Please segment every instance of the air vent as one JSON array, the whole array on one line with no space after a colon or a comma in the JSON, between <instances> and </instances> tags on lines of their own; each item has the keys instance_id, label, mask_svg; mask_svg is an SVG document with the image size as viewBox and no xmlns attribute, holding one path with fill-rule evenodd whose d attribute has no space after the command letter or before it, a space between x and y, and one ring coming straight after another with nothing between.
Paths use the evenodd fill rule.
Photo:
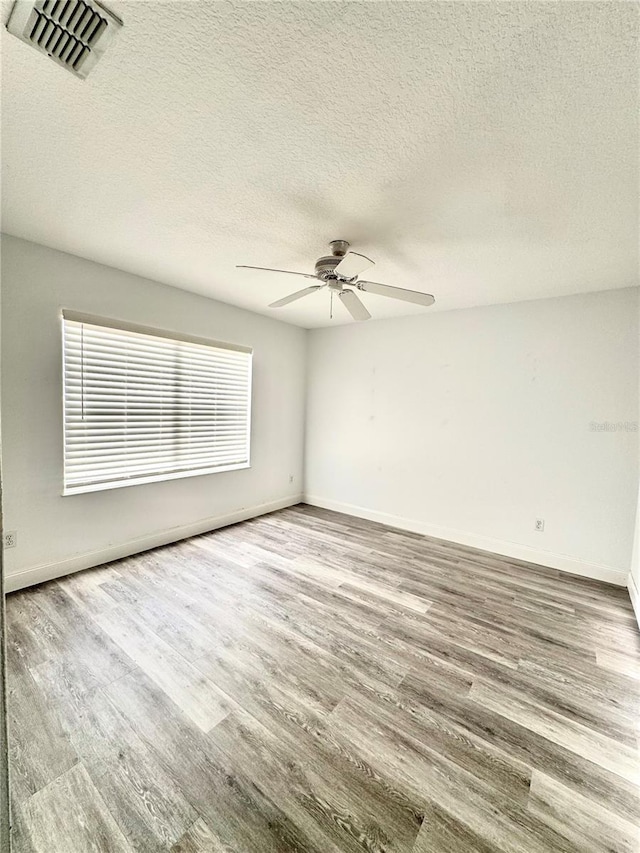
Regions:
<instances>
[{"instance_id":1,"label":"air vent","mask_svg":"<svg viewBox=\"0 0 640 853\"><path fill-rule=\"evenodd\" d=\"M8 31L48 56L78 77L84 80L123 23L116 16L95 0L19 0L15 1L7 26Z\"/></svg>"}]
</instances>

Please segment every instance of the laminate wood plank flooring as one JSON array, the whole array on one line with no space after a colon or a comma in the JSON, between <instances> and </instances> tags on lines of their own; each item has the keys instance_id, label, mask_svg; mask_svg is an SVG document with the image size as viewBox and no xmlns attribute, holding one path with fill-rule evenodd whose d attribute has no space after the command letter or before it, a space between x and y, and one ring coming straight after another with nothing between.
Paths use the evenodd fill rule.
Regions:
<instances>
[{"instance_id":1,"label":"laminate wood plank flooring","mask_svg":"<svg viewBox=\"0 0 640 853\"><path fill-rule=\"evenodd\" d=\"M19 592L7 598L10 731L15 853L397 853L640 853L640 636L626 590L519 561L303 505L297 506Z\"/></svg>"}]
</instances>

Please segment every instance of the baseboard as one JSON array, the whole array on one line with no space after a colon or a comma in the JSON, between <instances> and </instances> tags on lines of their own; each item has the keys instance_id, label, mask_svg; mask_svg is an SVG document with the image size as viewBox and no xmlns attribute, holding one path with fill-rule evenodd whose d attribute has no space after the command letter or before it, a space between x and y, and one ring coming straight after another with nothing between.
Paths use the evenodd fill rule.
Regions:
<instances>
[{"instance_id":1,"label":"baseboard","mask_svg":"<svg viewBox=\"0 0 640 853\"><path fill-rule=\"evenodd\" d=\"M125 542L102 549L78 555L65 560L41 565L5 576L5 589L7 593L109 562L200 534L297 504L303 500L303 496L299 494L251 507L244 507L224 515L202 519L196 522Z\"/></svg>"},{"instance_id":2,"label":"baseboard","mask_svg":"<svg viewBox=\"0 0 640 853\"><path fill-rule=\"evenodd\" d=\"M639 628L640 630L640 591L634 580L633 576L629 573L627 584L628 589L631 601Z\"/></svg>"},{"instance_id":3,"label":"baseboard","mask_svg":"<svg viewBox=\"0 0 640 853\"><path fill-rule=\"evenodd\" d=\"M586 562L569 556L541 550L514 543L446 527L442 527L421 521L406 518L312 495L305 495L304 503L362 518L400 529L494 553L511 558L524 561L620 586L627 586L627 573L608 566Z\"/></svg>"},{"instance_id":4,"label":"baseboard","mask_svg":"<svg viewBox=\"0 0 640 853\"><path fill-rule=\"evenodd\" d=\"M627 586L640 626L640 594L631 576L622 571L606 566L586 562L564 555L560 555L501 540L423 522L315 496L298 494L252 507L244 507L222 516L211 517L186 525L72 557L65 560L41 565L5 576L5 592L11 592L187 538L303 502L311 505L366 519L400 529L463 545L621 586Z\"/></svg>"}]
</instances>

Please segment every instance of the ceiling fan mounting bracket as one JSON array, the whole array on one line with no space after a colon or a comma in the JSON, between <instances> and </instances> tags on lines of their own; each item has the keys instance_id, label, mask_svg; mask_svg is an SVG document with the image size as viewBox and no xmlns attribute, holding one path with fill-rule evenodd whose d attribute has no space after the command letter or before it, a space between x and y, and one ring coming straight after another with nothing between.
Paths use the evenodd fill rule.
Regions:
<instances>
[{"instance_id":1,"label":"ceiling fan mounting bracket","mask_svg":"<svg viewBox=\"0 0 640 853\"><path fill-rule=\"evenodd\" d=\"M333 256L340 258L344 257L348 251L350 245L348 241L342 240L334 240L329 243Z\"/></svg>"}]
</instances>

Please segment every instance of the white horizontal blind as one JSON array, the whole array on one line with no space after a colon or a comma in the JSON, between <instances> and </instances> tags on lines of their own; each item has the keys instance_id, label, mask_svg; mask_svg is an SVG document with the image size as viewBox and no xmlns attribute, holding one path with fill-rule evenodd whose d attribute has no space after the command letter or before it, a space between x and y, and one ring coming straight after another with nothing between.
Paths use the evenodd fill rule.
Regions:
<instances>
[{"instance_id":1,"label":"white horizontal blind","mask_svg":"<svg viewBox=\"0 0 640 853\"><path fill-rule=\"evenodd\" d=\"M126 328L109 326L64 312L63 322L64 360L64 493L72 493L244 467L249 465L251 366L251 351L145 333Z\"/></svg>"}]
</instances>

